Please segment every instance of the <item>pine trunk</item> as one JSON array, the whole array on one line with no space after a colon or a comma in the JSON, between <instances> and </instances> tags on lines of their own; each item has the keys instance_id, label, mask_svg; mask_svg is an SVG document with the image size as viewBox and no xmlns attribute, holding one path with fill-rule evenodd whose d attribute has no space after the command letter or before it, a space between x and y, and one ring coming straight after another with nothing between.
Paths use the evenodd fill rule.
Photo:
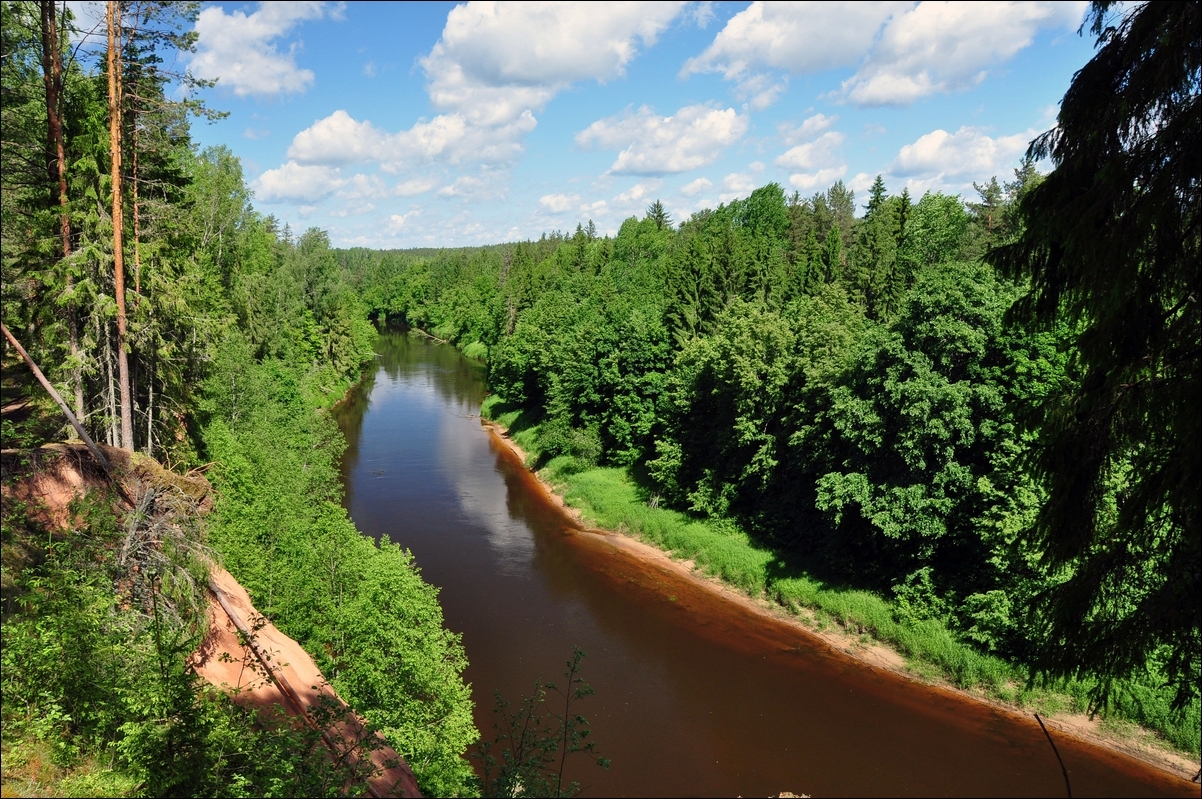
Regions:
<instances>
[{"instance_id":1,"label":"pine trunk","mask_svg":"<svg viewBox=\"0 0 1202 799\"><path fill-rule=\"evenodd\" d=\"M153 415L154 401L153 378L153 359L148 366L147 386L148 396L146 440L146 455L153 458Z\"/></svg>"},{"instance_id":2,"label":"pine trunk","mask_svg":"<svg viewBox=\"0 0 1202 799\"><path fill-rule=\"evenodd\" d=\"M53 0L40 0L43 81L45 86L47 119L47 142L46 153L51 205L57 204L60 208L60 229L62 254L64 259L71 255L70 228L67 201L66 165L62 123L63 94L60 44ZM67 309L69 337L69 349L73 365L71 372L76 416L79 420L84 418L82 375L79 365L80 357L76 311L73 302L69 302ZM73 281L69 271L66 277L66 289L68 296L72 293Z\"/></svg>"},{"instance_id":3,"label":"pine trunk","mask_svg":"<svg viewBox=\"0 0 1202 799\"><path fill-rule=\"evenodd\" d=\"M107 9L108 52L107 56L110 133L114 274L114 290L117 309L117 338L116 349L121 406L120 415L121 447L128 450L133 449L132 402L128 359L126 349L127 325L125 297L123 251L122 123L121 72L122 68L119 39L120 13L119 1L110 0Z\"/></svg>"},{"instance_id":4,"label":"pine trunk","mask_svg":"<svg viewBox=\"0 0 1202 799\"><path fill-rule=\"evenodd\" d=\"M140 215L138 173L138 127L136 114L131 114L131 123L132 141L131 154L132 174L131 187L133 234L133 250L135 273L135 307L140 306L140 276L141 268L139 243L140 239Z\"/></svg>"}]
</instances>

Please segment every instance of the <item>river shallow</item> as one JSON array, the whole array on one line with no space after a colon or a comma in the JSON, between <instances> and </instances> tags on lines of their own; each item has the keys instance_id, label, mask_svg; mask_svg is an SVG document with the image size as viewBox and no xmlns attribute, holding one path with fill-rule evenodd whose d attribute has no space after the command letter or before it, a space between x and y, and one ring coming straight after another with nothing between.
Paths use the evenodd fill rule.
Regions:
<instances>
[{"instance_id":1,"label":"river shallow","mask_svg":"<svg viewBox=\"0 0 1202 799\"><path fill-rule=\"evenodd\" d=\"M1066 790L1058 764L1037 724L849 659L796 628L718 598L687 580L574 528L512 454L480 425L479 406L486 393L483 369L451 348L392 332L379 338L377 367L336 412L348 444L342 466L346 506L360 531L376 538L385 535L413 552L425 578L440 588L447 627L464 635L478 728L491 740L495 690L516 703L538 676L556 680L575 644L587 651L582 674L597 692L578 707L591 724L598 751L613 761L608 772L581 759L568 770L587 795L775 795L783 791L816 795L1059 796ZM1198 795L1198 787L1114 753L1062 737L1057 740L1077 796Z\"/></svg>"}]
</instances>

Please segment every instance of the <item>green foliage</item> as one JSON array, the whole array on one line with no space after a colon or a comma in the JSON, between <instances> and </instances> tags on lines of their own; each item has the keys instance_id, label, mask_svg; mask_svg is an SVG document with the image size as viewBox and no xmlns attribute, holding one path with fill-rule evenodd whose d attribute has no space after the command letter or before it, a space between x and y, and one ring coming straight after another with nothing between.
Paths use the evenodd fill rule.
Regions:
<instances>
[{"instance_id":1,"label":"green foliage","mask_svg":"<svg viewBox=\"0 0 1202 799\"><path fill-rule=\"evenodd\" d=\"M350 773L330 760L318 733L262 725L257 712L235 705L228 697L202 685L186 663L208 626L203 602L196 601L194 582L172 578L173 571L205 570L190 553L163 548L170 558L161 572L131 568L126 528L112 512L113 496L91 495L73 505L76 527L65 534L52 534L27 519L23 507L5 500L4 548L41 554L13 567L6 561L6 613L3 627L2 672L5 781L18 778L44 750L58 775L57 790L67 795L248 796L342 795Z\"/></svg>"},{"instance_id":2,"label":"green foliage","mask_svg":"<svg viewBox=\"0 0 1202 799\"><path fill-rule=\"evenodd\" d=\"M378 546L355 529L341 506L337 459L345 445L332 419L305 397L306 374L316 369L269 358L260 363L251 356L251 343L231 332L206 383L204 406L209 418L202 431L208 456L220 465L210 474L219 492L210 538L230 570L255 598L256 606L309 652L342 698L374 724L411 766L424 790L436 795L459 795L469 790L471 771L462 754L475 737L469 692L460 675L467 664L459 637L444 628L436 590L422 580L410 554L385 540Z\"/></svg>"},{"instance_id":3,"label":"green foliage","mask_svg":"<svg viewBox=\"0 0 1202 799\"><path fill-rule=\"evenodd\" d=\"M523 698L516 709L497 692L494 713L500 718L494 725L497 735L492 743L482 741L471 755L480 761L483 773L482 794L487 797L572 797L580 793L578 782L563 783L566 760L572 755L583 754L603 768L609 768L609 760L597 754L587 719L572 710L573 705L595 693L579 674L585 652L576 646L563 674L566 682L562 688L553 683L536 680L532 696ZM563 712L555 713L547 705L548 691L559 695L563 701ZM493 748L500 753L499 761Z\"/></svg>"},{"instance_id":4,"label":"green foliage","mask_svg":"<svg viewBox=\"0 0 1202 799\"><path fill-rule=\"evenodd\" d=\"M1106 702L1113 680L1144 671L1164 646L1172 653L1162 663L1183 704L1197 701L1202 673L1202 608L1196 600L1202 590L1202 518L1197 485L1202 481L1202 351L1202 316L1198 302L1202 263L1198 177L1202 164L1196 144L1202 134L1202 51L1196 31L1201 23L1198 3L1145 4L1108 23L1110 2L1094 2L1091 14L1099 48L1096 56L1076 74L1060 108L1056 127L1033 142L1028 158L1051 158L1056 169L1024 193L1016 214L1018 237L989 256L1013 277L1030 282L1031 291L1015 309L1015 317L1032 326L1072 328L1074 382L1043 402L1026 405L1029 426L1039 431L1032 467L1050 493L1026 539L1041 549L1047 566L1065 570L1068 578L1042 596L1044 643L1037 652L1040 669L1051 675L1099 675L1097 702Z\"/></svg>"}]
</instances>

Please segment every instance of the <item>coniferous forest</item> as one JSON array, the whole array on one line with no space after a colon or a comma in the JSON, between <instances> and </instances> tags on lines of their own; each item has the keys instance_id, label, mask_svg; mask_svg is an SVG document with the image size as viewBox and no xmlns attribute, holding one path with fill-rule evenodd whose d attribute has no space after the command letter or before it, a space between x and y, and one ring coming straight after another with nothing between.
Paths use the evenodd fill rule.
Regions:
<instances>
[{"instance_id":1,"label":"coniferous forest","mask_svg":"<svg viewBox=\"0 0 1202 799\"><path fill-rule=\"evenodd\" d=\"M485 363L490 392L482 413L506 426L541 474L602 527L626 529L750 593L872 635L944 680L1017 704L1056 694L1083 710L1142 724L1182 751L1198 756L1202 586L1199 206L1202 51L1198 3L1150 3L1116 23L1097 2L1086 24L1097 54L1073 79L1053 130L1036 139L1014 172L976 186L976 198L892 191L879 176L865 197L839 183L807 197L772 183L716 208L673 220L659 201L606 237L590 224L490 247L411 251L336 249L322 230L295 231L256 210L239 162L227 149L195 147L188 130L220 112L175 89L197 87L168 66L191 46L198 3L112 3L107 48L73 48L70 12L55 2L3 2L2 322L44 371L94 440L147 456L180 473L203 469L218 497L198 536L250 592L261 612L306 648L343 698L407 759L427 796L479 791L465 753L476 740L461 640L444 627L437 596L406 549L360 536L341 505L338 460L346 444L327 411L359 378L379 328L417 329ZM61 790L144 794L287 795L344 791L346 779L296 730L265 728L228 699L202 688L185 661L202 636L193 584L173 574L202 569L197 552L180 548L146 590L174 609L166 615L123 601L117 583L138 579L111 555L123 528L103 499L79 506L78 539L47 537L24 507L6 499L4 518L3 730L5 753L34 751L67 779ZM5 452L75 436L5 342L4 403L26 396L34 413L2 421Z\"/></svg>"}]
</instances>

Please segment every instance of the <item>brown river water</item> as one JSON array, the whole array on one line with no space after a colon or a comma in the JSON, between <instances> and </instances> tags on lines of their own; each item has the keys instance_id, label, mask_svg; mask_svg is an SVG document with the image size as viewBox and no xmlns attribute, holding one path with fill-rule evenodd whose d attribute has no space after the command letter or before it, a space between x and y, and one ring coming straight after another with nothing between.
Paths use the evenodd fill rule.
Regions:
<instances>
[{"instance_id":1,"label":"brown river water","mask_svg":"<svg viewBox=\"0 0 1202 799\"><path fill-rule=\"evenodd\" d=\"M379 338L377 365L336 414L349 445L342 464L346 506L360 531L373 537L387 536L412 551L426 580L439 587L447 626L463 636L478 728L491 740L495 691L516 703L538 677L558 679L575 644L587 651L582 674L597 692L578 707L591 723L598 752L613 760L608 771L582 759L569 764L568 777L582 783L582 796L776 795L783 791L813 795L1064 796L1065 786L1059 765L1037 723L873 667L832 650L805 631L718 596L685 577L656 566L581 530L552 503L522 464L479 423L479 406L487 391L482 368L450 347L391 332ZM1076 796L1200 796L1197 785L1053 731Z\"/></svg>"}]
</instances>

